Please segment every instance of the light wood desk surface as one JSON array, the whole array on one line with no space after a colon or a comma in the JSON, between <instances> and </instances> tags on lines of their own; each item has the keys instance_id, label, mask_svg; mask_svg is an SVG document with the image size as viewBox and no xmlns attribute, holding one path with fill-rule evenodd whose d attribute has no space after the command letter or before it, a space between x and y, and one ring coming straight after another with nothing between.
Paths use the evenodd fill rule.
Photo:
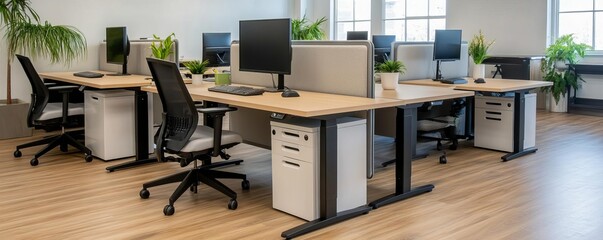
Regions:
<instances>
[{"instance_id":1,"label":"light wood desk surface","mask_svg":"<svg viewBox=\"0 0 603 240\"><path fill-rule=\"evenodd\" d=\"M448 87L452 86L456 90L480 91L493 92L507 92L549 86L553 83L544 81L524 80L497 79L485 78L486 83L479 84L475 83L472 78L466 78L469 83L463 84L447 84L436 81L429 79L413 80L401 81L400 84L407 85L422 85L427 86Z\"/></svg>"},{"instance_id":2,"label":"light wood desk surface","mask_svg":"<svg viewBox=\"0 0 603 240\"><path fill-rule=\"evenodd\" d=\"M281 97L281 93L274 93L266 92L262 95L252 96L242 96L208 91L209 87L215 86L215 83L204 83L197 85L187 85L190 94L194 100L204 100L260 110L282 113L302 117L312 117L342 113L406 105L403 100L379 98L374 99L359 97L302 91L297 91L300 95L300 97L285 98ZM156 86L145 86L141 90L151 92L157 92Z\"/></svg>"},{"instance_id":3,"label":"light wood desk surface","mask_svg":"<svg viewBox=\"0 0 603 240\"><path fill-rule=\"evenodd\" d=\"M72 74L76 72L49 72L39 73L40 77L69 83L79 85L101 89L108 89L125 88L140 87L145 86L152 85L151 77L149 76L132 74L133 75L117 76L109 76L106 74L114 74L115 72L102 71L98 70L95 70L90 72L96 72L101 73L106 75L101 78L91 78L77 77ZM193 81L190 79L184 79L185 84L189 84Z\"/></svg>"},{"instance_id":4,"label":"light wood desk surface","mask_svg":"<svg viewBox=\"0 0 603 240\"><path fill-rule=\"evenodd\" d=\"M473 96L475 92L454 90L452 86L446 87L437 87L427 86L411 85L399 84L398 89L396 90L383 90L381 84L376 84L375 89L375 97L378 98L397 99L402 100L407 104L411 104L435 101L472 96Z\"/></svg>"}]
</instances>

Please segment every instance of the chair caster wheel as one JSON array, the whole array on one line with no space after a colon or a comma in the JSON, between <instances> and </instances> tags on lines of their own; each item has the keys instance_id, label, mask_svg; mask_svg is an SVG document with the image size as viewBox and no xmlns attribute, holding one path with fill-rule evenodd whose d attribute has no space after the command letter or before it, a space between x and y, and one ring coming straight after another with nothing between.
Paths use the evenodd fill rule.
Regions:
<instances>
[{"instance_id":1,"label":"chair caster wheel","mask_svg":"<svg viewBox=\"0 0 603 240\"><path fill-rule=\"evenodd\" d=\"M169 216L173 215L175 211L175 209L173 205L169 205L169 204L165 206L163 210L164 215Z\"/></svg>"},{"instance_id":2,"label":"chair caster wheel","mask_svg":"<svg viewBox=\"0 0 603 240\"><path fill-rule=\"evenodd\" d=\"M439 161L440 164L446 164L447 162L447 158L444 154L443 156L440 156Z\"/></svg>"},{"instance_id":3,"label":"chair caster wheel","mask_svg":"<svg viewBox=\"0 0 603 240\"><path fill-rule=\"evenodd\" d=\"M442 143L439 141L438 140L436 149L439 151L443 150L442 149Z\"/></svg>"},{"instance_id":4,"label":"chair caster wheel","mask_svg":"<svg viewBox=\"0 0 603 240\"><path fill-rule=\"evenodd\" d=\"M139 192L139 196L143 199L148 199L150 195L150 192L145 188L144 188Z\"/></svg>"},{"instance_id":5,"label":"chair caster wheel","mask_svg":"<svg viewBox=\"0 0 603 240\"><path fill-rule=\"evenodd\" d=\"M30 165L32 166L36 166L40 163L39 162L37 158L33 158L30 162Z\"/></svg>"},{"instance_id":6,"label":"chair caster wheel","mask_svg":"<svg viewBox=\"0 0 603 240\"><path fill-rule=\"evenodd\" d=\"M22 156L22 152L19 150L15 150L13 154L15 158L18 158Z\"/></svg>"},{"instance_id":7,"label":"chair caster wheel","mask_svg":"<svg viewBox=\"0 0 603 240\"><path fill-rule=\"evenodd\" d=\"M242 189L245 190L249 190L250 188L250 182L247 180L243 180L241 184L242 185Z\"/></svg>"},{"instance_id":8,"label":"chair caster wheel","mask_svg":"<svg viewBox=\"0 0 603 240\"><path fill-rule=\"evenodd\" d=\"M189 190L194 193L197 193L198 191L198 190L197 186L193 185L191 186L190 186Z\"/></svg>"},{"instance_id":9,"label":"chair caster wheel","mask_svg":"<svg viewBox=\"0 0 603 240\"><path fill-rule=\"evenodd\" d=\"M235 200L237 199L230 199L229 204L228 202L228 207L230 210L234 210L237 209L238 205L237 201Z\"/></svg>"},{"instance_id":10,"label":"chair caster wheel","mask_svg":"<svg viewBox=\"0 0 603 240\"><path fill-rule=\"evenodd\" d=\"M84 158L86 162L91 162L93 160L93 156L90 154L85 154L85 158Z\"/></svg>"}]
</instances>

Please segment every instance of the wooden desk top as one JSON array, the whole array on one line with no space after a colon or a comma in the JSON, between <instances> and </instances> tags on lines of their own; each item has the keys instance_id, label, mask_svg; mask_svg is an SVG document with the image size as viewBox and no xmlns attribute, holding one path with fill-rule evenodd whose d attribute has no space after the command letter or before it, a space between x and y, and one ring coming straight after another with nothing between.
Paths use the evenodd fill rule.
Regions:
<instances>
[{"instance_id":1,"label":"wooden desk top","mask_svg":"<svg viewBox=\"0 0 603 240\"><path fill-rule=\"evenodd\" d=\"M448 87L453 86L455 90L481 91L492 92L507 92L526 89L529 89L547 86L551 86L553 83L544 81L524 80L497 79L485 78L486 83L480 84L474 83L474 80L471 78L466 78L468 82L467 84L447 84L443 83L429 79L414 80L402 81L401 84L406 85L422 85L427 86Z\"/></svg>"},{"instance_id":2,"label":"wooden desk top","mask_svg":"<svg viewBox=\"0 0 603 240\"><path fill-rule=\"evenodd\" d=\"M55 80L79 85L101 89L127 88L136 87L146 86L151 84L150 76L137 75L115 76L111 76L105 75L113 72L99 71L92 71L106 74L101 78L90 78L78 77L73 75L74 72L48 72L39 74L41 78Z\"/></svg>"},{"instance_id":3,"label":"wooden desk top","mask_svg":"<svg viewBox=\"0 0 603 240\"><path fill-rule=\"evenodd\" d=\"M454 90L452 86L448 87L437 87L399 84L397 91L393 90L383 90L381 84L376 84L375 89L375 97L378 98L397 99L402 100L407 104L411 104L428 102L435 101L472 96L473 96L475 92Z\"/></svg>"},{"instance_id":4,"label":"wooden desk top","mask_svg":"<svg viewBox=\"0 0 603 240\"><path fill-rule=\"evenodd\" d=\"M340 95L302 91L298 91L301 97L285 98L281 97L281 93L274 93L266 92L262 95L252 96L242 96L208 91L208 88L214 86L214 83L204 83L197 85L187 85L189 92L194 100L204 100L222 103L230 105L286 114L303 117L312 117L342 113L405 105L404 101L395 99L390 99L380 98L374 99L359 97ZM151 92L157 92L156 86L145 86L141 90Z\"/></svg>"}]
</instances>

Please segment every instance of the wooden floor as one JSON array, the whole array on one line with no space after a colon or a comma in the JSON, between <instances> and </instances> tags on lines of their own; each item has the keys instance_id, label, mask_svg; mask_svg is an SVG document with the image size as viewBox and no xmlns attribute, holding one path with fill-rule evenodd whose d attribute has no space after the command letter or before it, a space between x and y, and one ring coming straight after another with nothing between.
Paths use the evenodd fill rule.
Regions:
<instances>
[{"instance_id":1,"label":"wooden floor","mask_svg":"<svg viewBox=\"0 0 603 240\"><path fill-rule=\"evenodd\" d=\"M301 239L603 239L603 118L598 117L538 112L537 140L538 152L506 163L499 161L503 153L470 147L470 143L462 143L460 150L448 152L449 164L439 165L436 152L426 159L414 161L413 185L432 183L436 186L433 192L375 210L366 215L305 235ZM183 170L175 163L161 163L108 174L103 168L116 163L96 160L87 164L80 153L63 155L56 151L40 159L40 165L31 168L29 161L36 149L25 150L22 158L16 160L12 155L15 145L41 137L43 133L37 132L33 138L0 141L0 239L279 239L281 232L305 222L271 208L271 189L270 152L247 145L237 146L230 154L246 160L241 166L229 167L228 170L247 173L252 186L250 191L242 192L238 180L224 181L239 194L239 208L233 211L227 209L228 198L215 191L202 186L198 194L186 193L175 203L176 215L167 217L161 212L176 184L152 188L150 199L142 199L137 195L143 182ZM393 192L394 167L378 168L368 185L369 201ZM378 138L376 145L378 161L385 161L393 156L391 139Z\"/></svg>"}]
</instances>

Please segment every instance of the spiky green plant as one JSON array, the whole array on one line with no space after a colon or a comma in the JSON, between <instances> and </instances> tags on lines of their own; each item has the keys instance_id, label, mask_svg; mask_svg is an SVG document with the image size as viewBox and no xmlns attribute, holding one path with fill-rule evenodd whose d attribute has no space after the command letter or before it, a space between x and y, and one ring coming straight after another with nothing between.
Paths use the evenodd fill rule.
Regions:
<instances>
[{"instance_id":1,"label":"spiky green plant","mask_svg":"<svg viewBox=\"0 0 603 240\"><path fill-rule=\"evenodd\" d=\"M62 62L68 65L78 58L85 56L87 48L86 40L82 33L74 27L68 26L54 26L47 22L41 23L39 16L30 5L30 0L0 0L0 28L5 30L4 38L8 49L7 62L7 103L12 104L11 87L11 65L16 53L20 52L28 54L31 58L42 57L49 58L52 63Z\"/></svg>"},{"instance_id":2,"label":"spiky green plant","mask_svg":"<svg viewBox=\"0 0 603 240\"><path fill-rule=\"evenodd\" d=\"M322 40L326 38L326 35L324 31L321 27L322 24L328 20L324 17L320 18L314 22L309 24L305 14L302 19L292 19L291 25L292 31L292 40Z\"/></svg>"},{"instance_id":3,"label":"spiky green plant","mask_svg":"<svg viewBox=\"0 0 603 240\"><path fill-rule=\"evenodd\" d=\"M402 61L388 60L386 60L386 61L376 66L376 71L380 73L394 73L399 72L400 74L404 74L406 70L406 68Z\"/></svg>"},{"instance_id":4,"label":"spiky green plant","mask_svg":"<svg viewBox=\"0 0 603 240\"><path fill-rule=\"evenodd\" d=\"M183 63L186 68L192 73L190 74L202 74L206 71L208 64L209 66L209 61L207 60L202 61L202 62L198 60L193 60L195 61L191 61L185 62Z\"/></svg>"},{"instance_id":5,"label":"spiky green plant","mask_svg":"<svg viewBox=\"0 0 603 240\"><path fill-rule=\"evenodd\" d=\"M168 58L170 54L172 54L173 53L172 48L173 43L174 45L174 41L172 38L176 36L174 35L176 34L172 33L162 41L160 41L156 46L154 41L152 43L150 47L152 51L153 57L164 60ZM153 35L154 39L157 40L161 40L161 38L154 34Z\"/></svg>"},{"instance_id":6,"label":"spiky green plant","mask_svg":"<svg viewBox=\"0 0 603 240\"><path fill-rule=\"evenodd\" d=\"M469 55L471 56L475 64L482 64L484 60L488 58L487 53L487 52L490 47L494 42L494 41L487 42L481 30L479 30L479 33L473 36L468 48Z\"/></svg>"}]
</instances>

